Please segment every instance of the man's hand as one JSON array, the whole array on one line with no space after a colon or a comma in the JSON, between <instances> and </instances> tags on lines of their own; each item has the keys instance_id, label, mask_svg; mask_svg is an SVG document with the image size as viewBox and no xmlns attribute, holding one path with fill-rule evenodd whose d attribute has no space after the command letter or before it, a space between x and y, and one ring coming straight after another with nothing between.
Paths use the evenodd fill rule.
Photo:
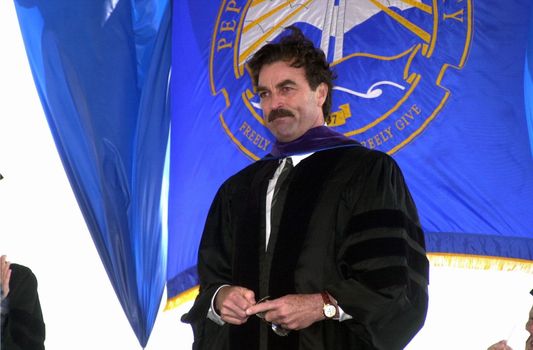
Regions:
<instances>
[{"instance_id":1,"label":"man's hand","mask_svg":"<svg viewBox=\"0 0 533 350\"><path fill-rule=\"evenodd\" d=\"M221 316L222 320L228 323L236 325L240 325L244 323L248 320L249 315L245 314L247 309L256 303L255 299L255 295L253 291L243 287L235 286L225 286L220 289L217 294L215 300L215 305L217 313Z\"/></svg>"},{"instance_id":2,"label":"man's hand","mask_svg":"<svg viewBox=\"0 0 533 350\"><path fill-rule=\"evenodd\" d=\"M264 313L264 319L269 322L276 324L288 330L298 330L306 328L315 322L325 319L323 312L323 300L321 294L298 294L294 295L287 295L280 298L266 301L250 307L245 311L248 316L260 313Z\"/></svg>"},{"instance_id":3,"label":"man's hand","mask_svg":"<svg viewBox=\"0 0 533 350\"><path fill-rule=\"evenodd\" d=\"M503 340L499 342L495 344L494 344L487 349L488 350L512 350L512 348L511 347L507 345L507 341L505 340Z\"/></svg>"},{"instance_id":4,"label":"man's hand","mask_svg":"<svg viewBox=\"0 0 533 350\"><path fill-rule=\"evenodd\" d=\"M9 284L11 273L10 267L10 263L5 259L7 259L5 255L0 256L0 279L2 288L2 292L1 299L2 299L8 296L9 290Z\"/></svg>"}]
</instances>

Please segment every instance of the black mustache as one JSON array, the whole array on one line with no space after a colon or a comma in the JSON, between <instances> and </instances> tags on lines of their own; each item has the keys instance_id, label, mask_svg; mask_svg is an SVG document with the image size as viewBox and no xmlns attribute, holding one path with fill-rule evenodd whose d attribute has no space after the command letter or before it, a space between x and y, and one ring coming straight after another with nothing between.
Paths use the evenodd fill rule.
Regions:
<instances>
[{"instance_id":1,"label":"black mustache","mask_svg":"<svg viewBox=\"0 0 533 350\"><path fill-rule=\"evenodd\" d=\"M294 117L294 115L291 111L281 108L279 108L271 111L268 116L268 121L271 122L276 119L282 117Z\"/></svg>"}]
</instances>

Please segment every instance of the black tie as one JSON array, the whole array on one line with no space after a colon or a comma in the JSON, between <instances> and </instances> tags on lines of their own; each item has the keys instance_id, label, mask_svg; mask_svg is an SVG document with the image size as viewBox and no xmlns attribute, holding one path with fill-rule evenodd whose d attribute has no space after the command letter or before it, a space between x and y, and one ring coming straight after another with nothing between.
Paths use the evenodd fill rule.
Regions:
<instances>
[{"instance_id":1,"label":"black tie","mask_svg":"<svg viewBox=\"0 0 533 350\"><path fill-rule=\"evenodd\" d=\"M277 180L274 190L271 207L271 227L278 227L283 205L285 198L288 185L285 180L293 167L292 160L290 157L287 157L283 168Z\"/></svg>"},{"instance_id":2,"label":"black tie","mask_svg":"<svg viewBox=\"0 0 533 350\"><path fill-rule=\"evenodd\" d=\"M261 259L260 276L259 278L260 282L260 295L268 295L269 287L270 272L274 250L277 239L279 226L288 186L291 180L286 178L290 173L293 167L291 158L286 158L286 160L276 182L274 189L271 203L270 222L270 233L266 251L264 255ZM270 330L262 323L260 330L260 350L266 349L266 344Z\"/></svg>"}]
</instances>

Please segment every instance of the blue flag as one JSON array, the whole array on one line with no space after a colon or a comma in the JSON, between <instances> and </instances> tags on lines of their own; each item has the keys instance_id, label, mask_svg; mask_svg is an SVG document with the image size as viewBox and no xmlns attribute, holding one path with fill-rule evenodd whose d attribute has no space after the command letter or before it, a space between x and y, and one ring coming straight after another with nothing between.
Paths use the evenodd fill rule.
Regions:
<instances>
[{"instance_id":1,"label":"blue flag","mask_svg":"<svg viewBox=\"0 0 533 350\"><path fill-rule=\"evenodd\" d=\"M31 68L40 99L66 173L104 266L127 317L141 345L146 345L158 312L165 283L166 249L163 245L161 210L161 188L169 128L170 114L167 101L168 79L170 67L170 9L166 0L125 1L81 0L56 0L52 1L16 0L15 4Z\"/></svg>"},{"instance_id":2,"label":"blue flag","mask_svg":"<svg viewBox=\"0 0 533 350\"><path fill-rule=\"evenodd\" d=\"M526 108L526 117L528 129L532 158L533 156L533 5L530 11L530 18L526 57L524 71L524 89Z\"/></svg>"},{"instance_id":3,"label":"blue flag","mask_svg":"<svg viewBox=\"0 0 533 350\"><path fill-rule=\"evenodd\" d=\"M173 29L172 128L169 234L168 295L170 300L196 285L196 255L206 215L213 196L222 182L236 171L267 154L274 139L264 126L258 98L254 93L246 62L264 43L277 40L286 26L296 25L324 51L338 77L334 83L331 127L371 148L389 153L399 162L419 210L429 252L436 256L466 257L471 261L483 257L509 258L516 263L527 264L533 257L533 162L524 103L524 69L531 4L529 0L488 0L386 1L311 1L298 2L229 0L220 1L183 0L175 4Z\"/></svg>"}]
</instances>

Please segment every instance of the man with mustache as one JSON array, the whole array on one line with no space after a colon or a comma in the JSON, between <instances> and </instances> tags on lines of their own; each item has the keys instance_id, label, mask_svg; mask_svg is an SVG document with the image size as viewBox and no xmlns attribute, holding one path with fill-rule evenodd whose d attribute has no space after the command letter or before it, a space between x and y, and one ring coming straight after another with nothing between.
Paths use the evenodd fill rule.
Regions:
<instances>
[{"instance_id":1,"label":"man with mustache","mask_svg":"<svg viewBox=\"0 0 533 350\"><path fill-rule=\"evenodd\" d=\"M199 250L198 265L200 292L192 308L182 319L192 325L195 339L193 349L267 350L300 349L403 349L423 325L427 308L428 263L425 252L424 236L419 224L417 212L400 170L392 158L383 153L368 149L325 126L330 116L333 74L323 53L295 27L289 27L279 42L267 44L256 52L248 64L256 92L259 97L266 126L277 139L270 154L234 175L221 186L209 212Z\"/></svg>"}]
</instances>

